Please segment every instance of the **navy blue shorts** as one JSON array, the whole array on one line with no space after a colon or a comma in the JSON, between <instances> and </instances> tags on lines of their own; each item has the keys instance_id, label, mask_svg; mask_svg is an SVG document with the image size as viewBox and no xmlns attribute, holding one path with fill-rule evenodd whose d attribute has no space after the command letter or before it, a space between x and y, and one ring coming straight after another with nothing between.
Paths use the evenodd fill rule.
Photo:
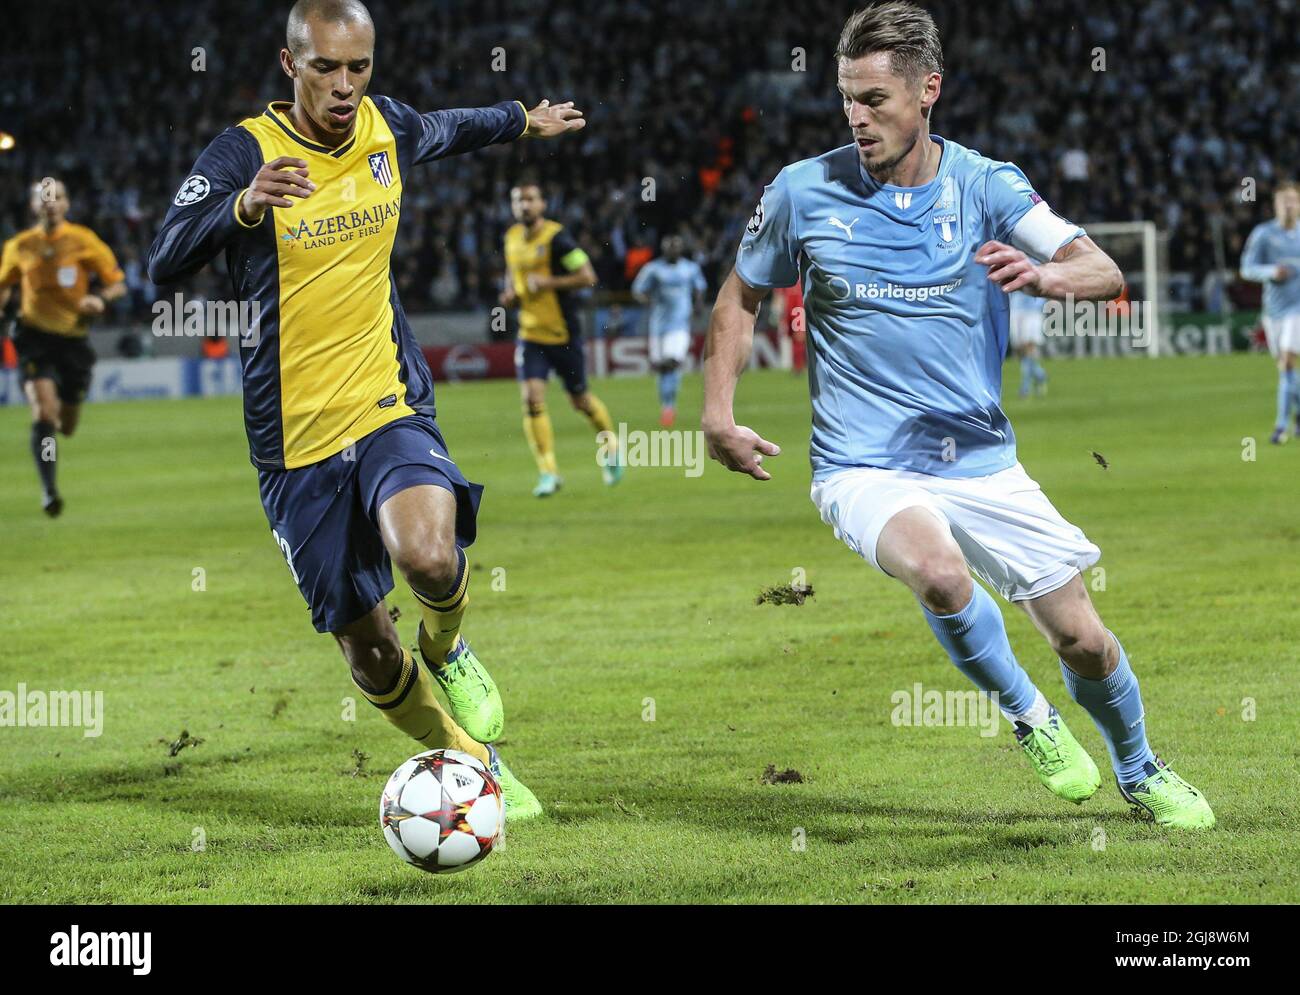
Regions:
<instances>
[{"instance_id":1,"label":"navy blue shorts","mask_svg":"<svg viewBox=\"0 0 1300 995\"><path fill-rule=\"evenodd\" d=\"M568 343L556 345L546 345L524 340L518 340L515 356L517 376L519 380L532 379L546 380L553 369L570 395L584 394L587 389L585 359L581 337L573 337Z\"/></svg>"},{"instance_id":2,"label":"navy blue shorts","mask_svg":"<svg viewBox=\"0 0 1300 995\"><path fill-rule=\"evenodd\" d=\"M476 519L482 486L468 482L451 458L434 418L416 413L393 421L362 439L355 446L318 463L292 470L259 470L259 491L274 537L311 612L313 625L320 632L335 632L367 614L393 589L391 563L378 527L378 510L387 498L408 487L430 483L450 490L457 497L456 542L469 547L476 535Z\"/></svg>"}]
</instances>

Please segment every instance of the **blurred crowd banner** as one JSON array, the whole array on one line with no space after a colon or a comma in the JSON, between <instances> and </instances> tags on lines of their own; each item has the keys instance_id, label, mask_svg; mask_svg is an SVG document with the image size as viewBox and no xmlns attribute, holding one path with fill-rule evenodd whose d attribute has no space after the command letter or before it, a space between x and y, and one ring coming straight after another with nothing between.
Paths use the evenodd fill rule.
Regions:
<instances>
[{"instance_id":1,"label":"blurred crowd banner","mask_svg":"<svg viewBox=\"0 0 1300 995\"><path fill-rule=\"evenodd\" d=\"M242 387L239 360L233 356L219 359L183 358L103 359L97 362L88 401L95 402L141 399L237 395ZM426 347L422 349L436 380L443 381L513 378L515 374L515 342ZM648 339L638 337L587 340L585 347L591 376L635 376L651 373ZM791 364L790 341L773 333L756 333L751 367L788 369ZM0 371L0 404L26 404L16 369L4 369ZM693 336L689 368L697 368L703 347L704 335Z\"/></svg>"}]
</instances>

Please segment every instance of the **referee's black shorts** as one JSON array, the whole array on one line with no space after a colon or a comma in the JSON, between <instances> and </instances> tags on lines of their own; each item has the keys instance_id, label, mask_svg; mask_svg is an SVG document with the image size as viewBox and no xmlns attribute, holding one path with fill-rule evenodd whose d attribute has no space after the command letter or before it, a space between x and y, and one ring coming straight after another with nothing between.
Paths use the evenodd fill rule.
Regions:
<instances>
[{"instance_id":1,"label":"referee's black shorts","mask_svg":"<svg viewBox=\"0 0 1300 995\"><path fill-rule=\"evenodd\" d=\"M83 402L89 390L96 356L85 335L64 335L50 333L25 325L20 321L16 324L15 347L18 358L18 369L23 382L47 377L55 382L58 395L62 402L75 405Z\"/></svg>"}]
</instances>

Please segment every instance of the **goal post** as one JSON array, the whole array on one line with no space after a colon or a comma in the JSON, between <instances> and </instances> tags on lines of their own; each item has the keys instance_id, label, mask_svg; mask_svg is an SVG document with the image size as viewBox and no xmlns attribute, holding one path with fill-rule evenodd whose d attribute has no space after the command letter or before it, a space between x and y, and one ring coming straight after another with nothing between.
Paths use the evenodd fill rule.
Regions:
<instances>
[{"instance_id":1,"label":"goal post","mask_svg":"<svg viewBox=\"0 0 1300 995\"><path fill-rule=\"evenodd\" d=\"M1097 356L1149 355L1154 358L1162 353L1164 319L1168 312L1168 282L1167 243L1152 220L1126 222L1098 222L1081 225L1089 235L1119 266L1125 281L1127 300L1116 306L1135 319L1129 327L1141 327L1141 342L1130 336L1091 335L1058 340L1048 349L1052 355Z\"/></svg>"}]
</instances>

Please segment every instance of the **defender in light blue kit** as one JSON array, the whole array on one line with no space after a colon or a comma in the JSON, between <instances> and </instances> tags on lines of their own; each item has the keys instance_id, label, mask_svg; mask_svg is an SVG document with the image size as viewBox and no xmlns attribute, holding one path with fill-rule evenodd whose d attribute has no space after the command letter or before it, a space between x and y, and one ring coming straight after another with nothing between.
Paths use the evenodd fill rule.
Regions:
<instances>
[{"instance_id":1,"label":"defender in light blue kit","mask_svg":"<svg viewBox=\"0 0 1300 995\"><path fill-rule=\"evenodd\" d=\"M1015 659L998 604L970 575L972 570L1000 595L1024 609L1058 655L1066 687L1102 733L1122 796L1162 826L1191 829L1212 827L1215 818L1203 795L1157 758L1148 745L1140 690L1123 648L1097 616L1079 572L1098 560L1099 549L1060 515L1017 461L1014 434L1000 403L1002 361L1008 337L1008 294L1021 289L1040 298L1112 299L1123 289L1119 269L1080 229L1055 215L1018 169L929 133L929 114L940 96L944 61L931 16L912 3L892 0L850 16L837 48L838 81L854 144L785 167L771 183L745 229L734 270L718 293L706 348L703 426L712 456L730 469L769 480L764 461L780 448L733 420L734 388L747 363L757 309L771 288L802 280L810 358L812 497L823 518L855 553L914 591L932 631L955 665L998 703L1041 782L1059 797L1081 804L1100 786L1096 765Z\"/></svg>"}]
</instances>

